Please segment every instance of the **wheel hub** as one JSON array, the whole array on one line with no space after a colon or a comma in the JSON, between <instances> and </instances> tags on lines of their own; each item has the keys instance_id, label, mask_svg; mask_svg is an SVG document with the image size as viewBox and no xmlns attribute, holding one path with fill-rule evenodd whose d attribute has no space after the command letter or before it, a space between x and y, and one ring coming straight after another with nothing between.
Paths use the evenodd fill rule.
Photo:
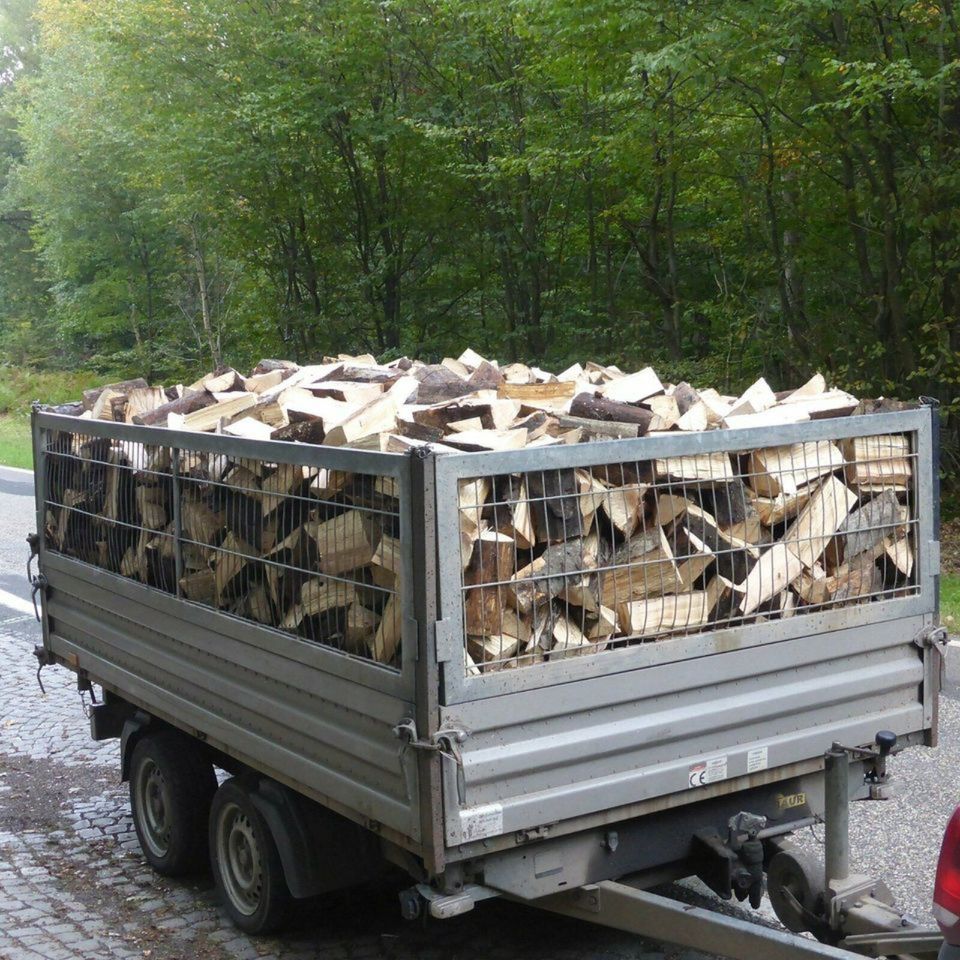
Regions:
<instances>
[{"instance_id":1,"label":"wheel hub","mask_svg":"<svg viewBox=\"0 0 960 960\"><path fill-rule=\"evenodd\" d=\"M153 760L148 758L143 762L138 770L135 795L137 808L134 812L141 830L142 838L155 856L164 857L169 849L171 831L169 789L161 770Z\"/></svg>"},{"instance_id":2,"label":"wheel hub","mask_svg":"<svg viewBox=\"0 0 960 960\"><path fill-rule=\"evenodd\" d=\"M219 864L225 891L236 908L246 915L254 914L259 906L263 890L263 872L258 839L251 820L237 805L229 804L220 814L216 839Z\"/></svg>"}]
</instances>

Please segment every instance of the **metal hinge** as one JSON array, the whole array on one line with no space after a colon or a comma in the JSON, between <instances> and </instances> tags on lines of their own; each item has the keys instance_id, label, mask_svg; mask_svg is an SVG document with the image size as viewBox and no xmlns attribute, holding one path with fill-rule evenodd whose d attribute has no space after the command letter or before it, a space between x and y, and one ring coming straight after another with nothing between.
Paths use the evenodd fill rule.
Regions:
<instances>
[{"instance_id":1,"label":"metal hinge","mask_svg":"<svg viewBox=\"0 0 960 960\"><path fill-rule=\"evenodd\" d=\"M410 748L424 751L435 752L454 761L459 766L463 765L460 746L466 739L468 735L467 731L454 727L442 727L428 740L420 739L415 720L411 718L404 718L393 729L394 735L403 742L403 749Z\"/></svg>"},{"instance_id":2,"label":"metal hinge","mask_svg":"<svg viewBox=\"0 0 960 960\"><path fill-rule=\"evenodd\" d=\"M945 627L932 625L922 629L913 639L913 643L921 649L932 648L946 648L949 639L947 631Z\"/></svg>"}]
</instances>

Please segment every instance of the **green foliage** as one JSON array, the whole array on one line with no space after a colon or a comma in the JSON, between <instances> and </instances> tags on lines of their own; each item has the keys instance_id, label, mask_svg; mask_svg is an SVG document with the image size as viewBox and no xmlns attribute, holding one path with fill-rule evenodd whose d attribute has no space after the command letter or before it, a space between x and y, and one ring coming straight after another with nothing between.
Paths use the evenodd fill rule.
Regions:
<instances>
[{"instance_id":1,"label":"green foliage","mask_svg":"<svg viewBox=\"0 0 960 960\"><path fill-rule=\"evenodd\" d=\"M941 576L940 611L941 623L945 625L951 633L957 633L960 628L960 576L953 574L944 574Z\"/></svg>"},{"instance_id":2,"label":"green foliage","mask_svg":"<svg viewBox=\"0 0 960 960\"><path fill-rule=\"evenodd\" d=\"M32 450L29 421L22 418L4 417L0 415L0 465L30 469L32 468Z\"/></svg>"},{"instance_id":3,"label":"green foliage","mask_svg":"<svg viewBox=\"0 0 960 960\"><path fill-rule=\"evenodd\" d=\"M665 375L735 389L762 373L780 387L817 369L864 394L939 395L954 424L960 381L960 35L949 4L801 0L662 4L651 0L323 0L191 0L15 0L0 26L0 348L17 363L134 372L167 379L222 361L244 365L267 353L308 359L346 350L439 358L470 345L490 355L560 366L587 356L633 366L654 363Z\"/></svg>"}]
</instances>

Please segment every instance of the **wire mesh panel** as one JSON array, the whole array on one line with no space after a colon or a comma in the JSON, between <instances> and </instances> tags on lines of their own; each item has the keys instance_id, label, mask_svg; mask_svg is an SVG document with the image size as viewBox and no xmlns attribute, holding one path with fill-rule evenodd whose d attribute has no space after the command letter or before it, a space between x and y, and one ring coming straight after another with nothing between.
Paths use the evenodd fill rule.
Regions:
<instances>
[{"instance_id":1,"label":"wire mesh panel","mask_svg":"<svg viewBox=\"0 0 960 960\"><path fill-rule=\"evenodd\" d=\"M918 592L917 446L911 431L659 458L468 477L459 481L460 583L468 675L494 672L743 625L784 619L879 600L915 596Z\"/></svg>"},{"instance_id":2,"label":"wire mesh panel","mask_svg":"<svg viewBox=\"0 0 960 960\"><path fill-rule=\"evenodd\" d=\"M76 431L44 430L42 434L44 493L44 532L46 548L239 617L283 630L301 639L394 667L399 666L401 627L401 490L394 476L311 466L209 452L210 444L168 446L84 433L80 424Z\"/></svg>"}]
</instances>

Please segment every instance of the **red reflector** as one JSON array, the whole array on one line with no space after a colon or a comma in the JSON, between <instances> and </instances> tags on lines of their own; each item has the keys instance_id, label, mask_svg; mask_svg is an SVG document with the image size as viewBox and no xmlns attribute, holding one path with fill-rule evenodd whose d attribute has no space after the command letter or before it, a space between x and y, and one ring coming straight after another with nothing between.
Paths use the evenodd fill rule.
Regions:
<instances>
[{"instance_id":1,"label":"red reflector","mask_svg":"<svg viewBox=\"0 0 960 960\"><path fill-rule=\"evenodd\" d=\"M958 807L950 818L944 834L937 868L933 899L936 904L954 914L960 915L960 807Z\"/></svg>"}]
</instances>

